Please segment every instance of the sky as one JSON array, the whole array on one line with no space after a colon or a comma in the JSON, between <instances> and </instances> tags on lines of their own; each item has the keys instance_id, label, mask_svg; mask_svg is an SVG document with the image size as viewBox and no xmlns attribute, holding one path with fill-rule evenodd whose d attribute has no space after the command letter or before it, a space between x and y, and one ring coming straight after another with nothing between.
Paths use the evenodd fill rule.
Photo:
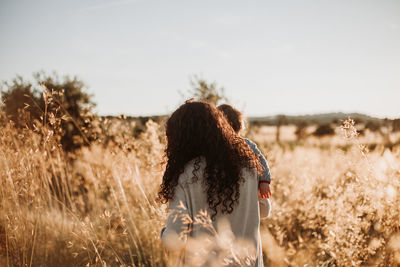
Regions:
<instances>
[{"instance_id":1,"label":"sky","mask_svg":"<svg viewBox=\"0 0 400 267\"><path fill-rule=\"evenodd\" d=\"M196 75L225 88L225 93L233 104L248 116L262 116L278 114L307 114L331 112L359 112L374 116L391 118L400 117L400 0L307 0L245 1L141 0L0 0L0 81L9 81L18 74L28 79L32 79L32 73L43 70L49 73L55 71L61 75L76 76L84 81L97 104L96 111L103 115L150 115L169 114L185 100L179 92L187 92L190 87L190 79Z\"/></svg>"}]
</instances>

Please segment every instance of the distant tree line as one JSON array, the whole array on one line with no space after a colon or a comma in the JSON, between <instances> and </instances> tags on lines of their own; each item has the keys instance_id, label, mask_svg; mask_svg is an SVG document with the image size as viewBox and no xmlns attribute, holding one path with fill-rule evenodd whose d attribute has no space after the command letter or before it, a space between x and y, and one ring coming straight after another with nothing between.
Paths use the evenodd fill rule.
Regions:
<instances>
[{"instance_id":1,"label":"distant tree line","mask_svg":"<svg viewBox=\"0 0 400 267\"><path fill-rule=\"evenodd\" d=\"M107 116L101 117L93 112L95 104L84 83L76 77L65 76L60 78L56 73L47 74L43 72L33 73L33 80L27 80L18 75L10 81L4 81L0 86L1 98L1 109L17 128L29 128L41 133L44 128L50 130L60 138L60 143L65 151L73 151L83 145L87 145L101 137L104 144L114 140L114 136L110 136L108 131L110 127L109 123L114 117ZM185 96L186 99L193 98L206 101L216 105L222 101L227 101L222 87L218 87L215 82L210 83L195 75L190 81L191 87ZM161 122L165 116L139 117L129 117L123 116L116 119L122 119L126 122L135 122L130 134L134 138L139 136L145 129L146 122L150 119L157 122Z\"/></svg>"},{"instance_id":2,"label":"distant tree line","mask_svg":"<svg viewBox=\"0 0 400 267\"><path fill-rule=\"evenodd\" d=\"M28 81L19 76L8 82L1 83L1 109L14 123L16 127L23 128L38 129L39 126L49 128L56 132L60 138L60 142L66 151L72 151L97 139L101 136L106 136L105 140L112 140L112 136L107 136L106 126L98 122L108 118L96 116L93 112L95 104L84 83L76 77L65 76L61 78L55 73L49 74L38 72L33 74L33 81ZM333 135L335 132L334 128L350 115L357 124L364 125L359 131L361 135L367 129L374 132L378 132L387 137L388 132L400 131L400 119L379 119L360 114L353 114L334 113L325 115L293 116L279 115L272 117L249 119L250 126L276 125L276 141L280 143L280 134L282 125L296 125L295 133L298 140L308 137L307 129L311 124L318 125L312 134L317 137ZM186 100L192 98L199 100L203 100L215 105L229 102L223 87L219 87L215 82L208 82L204 79L194 75L190 82L191 86L186 94L182 94ZM162 121L163 116L147 117L127 118L137 122L131 136L136 137L144 131L145 125L148 120ZM383 132L383 128L388 129Z\"/></svg>"}]
</instances>

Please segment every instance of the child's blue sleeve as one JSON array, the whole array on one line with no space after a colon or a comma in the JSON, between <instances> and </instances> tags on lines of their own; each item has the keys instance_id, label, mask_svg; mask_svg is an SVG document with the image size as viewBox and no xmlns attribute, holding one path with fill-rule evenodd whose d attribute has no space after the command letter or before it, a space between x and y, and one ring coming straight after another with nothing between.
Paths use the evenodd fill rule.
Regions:
<instances>
[{"instance_id":1,"label":"child's blue sleeve","mask_svg":"<svg viewBox=\"0 0 400 267\"><path fill-rule=\"evenodd\" d=\"M260 162L263 167L263 171L261 176L259 177L259 181L266 181L271 182L271 176L269 166L266 159L258 148L256 144L250 140L246 138L245 139L246 143L250 146L254 153L259 156L259 158Z\"/></svg>"}]
</instances>

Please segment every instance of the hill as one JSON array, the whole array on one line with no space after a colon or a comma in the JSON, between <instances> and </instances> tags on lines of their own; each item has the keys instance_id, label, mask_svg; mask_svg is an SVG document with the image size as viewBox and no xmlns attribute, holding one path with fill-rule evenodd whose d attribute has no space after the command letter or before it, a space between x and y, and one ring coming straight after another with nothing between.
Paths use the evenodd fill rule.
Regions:
<instances>
[{"instance_id":1,"label":"hill","mask_svg":"<svg viewBox=\"0 0 400 267\"><path fill-rule=\"evenodd\" d=\"M307 115L285 115L281 114L272 116L258 117L249 117L248 120L250 124L276 125L280 119L282 124L297 124L303 122L311 124L322 124L337 123L346 119L350 117L358 123L362 122L365 123L371 121L376 122L380 122L385 119L382 119L359 113L349 113L338 112L334 113L311 114Z\"/></svg>"}]
</instances>

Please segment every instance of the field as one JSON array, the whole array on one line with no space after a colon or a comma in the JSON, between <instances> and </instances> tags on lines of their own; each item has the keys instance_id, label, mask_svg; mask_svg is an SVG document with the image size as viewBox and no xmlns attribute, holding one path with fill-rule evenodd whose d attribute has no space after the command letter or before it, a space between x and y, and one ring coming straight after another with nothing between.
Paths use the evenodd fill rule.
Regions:
<instances>
[{"instance_id":1,"label":"field","mask_svg":"<svg viewBox=\"0 0 400 267\"><path fill-rule=\"evenodd\" d=\"M17 128L2 115L0 133L0 266L174 266L176 258L165 251L158 236L166 218L166 206L156 202L156 195L163 171L162 165L164 140L162 123L148 121L143 131L133 138L130 131L133 126L121 119L98 122L108 125L108 132L112 137L111 141L98 140L72 153L67 153L62 150L57 132L47 127L39 127L34 130ZM282 126L280 143L275 142L275 126L250 127L247 135L256 142L267 157L273 178L272 187L272 215L261 223L264 256L266 266L398 266L400 262L400 146L385 148L383 137L376 133L368 132L358 137L352 122L348 122L336 128L336 135L322 138L308 137L300 141L296 140L293 126ZM399 140L400 136L390 132L390 139Z\"/></svg>"}]
</instances>

